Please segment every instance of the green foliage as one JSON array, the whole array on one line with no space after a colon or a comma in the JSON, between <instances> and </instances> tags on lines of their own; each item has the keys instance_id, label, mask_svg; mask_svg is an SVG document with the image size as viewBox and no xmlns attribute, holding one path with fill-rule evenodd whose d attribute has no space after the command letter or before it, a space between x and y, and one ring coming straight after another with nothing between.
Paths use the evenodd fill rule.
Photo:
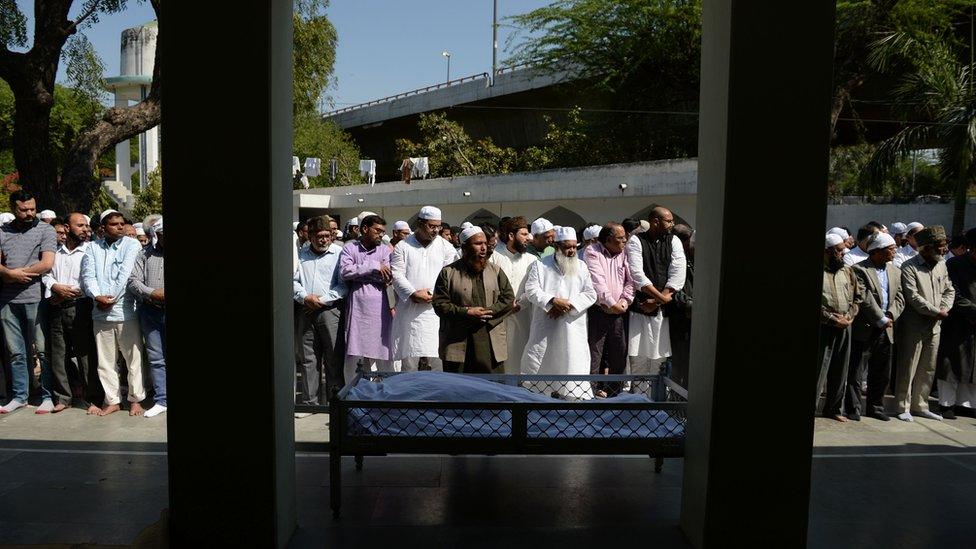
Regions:
<instances>
[{"instance_id":1,"label":"green foliage","mask_svg":"<svg viewBox=\"0 0 976 549\"><path fill-rule=\"evenodd\" d=\"M429 158L430 177L448 177L490 173L508 173L515 169L517 162L517 153L511 148L498 147L489 139L483 139L476 142L468 135L459 123L449 120L444 113L421 114L418 126L421 136L419 144L407 139L399 139L395 142L398 158L425 156Z\"/></svg>"},{"instance_id":2,"label":"green foliage","mask_svg":"<svg viewBox=\"0 0 976 549\"><path fill-rule=\"evenodd\" d=\"M359 184L363 182L359 169L360 150L349 135L332 122L324 120L315 114L304 115L294 119L294 154L303 161L308 157L316 157L322 159L322 176L310 178L310 187L333 186L328 173L329 160L333 158L338 159L339 171L335 186Z\"/></svg>"},{"instance_id":3,"label":"green foliage","mask_svg":"<svg viewBox=\"0 0 976 549\"><path fill-rule=\"evenodd\" d=\"M158 214L162 213L163 188L162 184L161 167L157 166L158 167L147 175L148 183L137 195L135 205L131 213L133 218L141 220L151 214Z\"/></svg>"},{"instance_id":4,"label":"green foliage","mask_svg":"<svg viewBox=\"0 0 976 549\"><path fill-rule=\"evenodd\" d=\"M895 160L881 180L872 180L869 171L869 164L878 147L875 145L863 143L858 145L834 147L831 151L828 176L828 192L831 197L850 195L861 195L870 197L889 198L897 202L906 202L919 195L936 195L945 196L953 193L953 185L940 177L938 165L915 153Z\"/></svg>"},{"instance_id":5,"label":"green foliage","mask_svg":"<svg viewBox=\"0 0 976 549\"><path fill-rule=\"evenodd\" d=\"M53 150L59 170L66 153L79 133L95 121L104 107L99 103L91 100L86 94L61 86L55 86L55 102L51 112L50 135ZM16 171L13 158L14 113L15 106L13 93L5 82L0 79L0 175L8 174ZM107 160L114 164L114 154Z\"/></svg>"},{"instance_id":6,"label":"green foliage","mask_svg":"<svg viewBox=\"0 0 976 549\"><path fill-rule=\"evenodd\" d=\"M565 71L582 77L574 86L582 86L593 106L602 107L604 111L587 113L585 121L592 142L586 145L590 155L605 162L617 162L693 156L697 153L697 123L701 30L701 0L556 0L553 4L508 19L518 30L508 45L513 54L507 64L529 63L557 75Z\"/></svg>"},{"instance_id":7,"label":"green foliage","mask_svg":"<svg viewBox=\"0 0 976 549\"><path fill-rule=\"evenodd\" d=\"M100 114L102 101L105 97L104 64L94 49L93 45L84 34L79 33L70 38L62 51L62 57L65 62L65 68L68 84L66 91L79 97L74 98L81 104L92 107L88 113L92 122Z\"/></svg>"},{"instance_id":8,"label":"green foliage","mask_svg":"<svg viewBox=\"0 0 976 549\"><path fill-rule=\"evenodd\" d=\"M317 112L318 101L333 82L332 76L335 59L335 49L338 38L336 29L324 13L329 4L329 0L296 0L293 18L293 61L294 65L293 112L295 118Z\"/></svg>"},{"instance_id":9,"label":"green foliage","mask_svg":"<svg viewBox=\"0 0 976 549\"><path fill-rule=\"evenodd\" d=\"M93 225L97 224L100 214L107 209L117 209L118 205L105 190L104 188L100 188L98 193L92 203L90 211L88 214L91 219Z\"/></svg>"},{"instance_id":10,"label":"green foliage","mask_svg":"<svg viewBox=\"0 0 976 549\"><path fill-rule=\"evenodd\" d=\"M16 0L0 0L0 44L10 47L24 47L27 43L27 39L26 18L17 6Z\"/></svg>"}]
</instances>

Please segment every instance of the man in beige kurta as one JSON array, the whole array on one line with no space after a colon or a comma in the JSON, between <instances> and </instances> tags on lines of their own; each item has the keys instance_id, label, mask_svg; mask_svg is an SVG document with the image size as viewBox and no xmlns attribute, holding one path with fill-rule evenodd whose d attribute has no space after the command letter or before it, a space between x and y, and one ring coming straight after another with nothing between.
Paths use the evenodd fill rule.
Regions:
<instances>
[{"instance_id":1,"label":"man in beige kurta","mask_svg":"<svg viewBox=\"0 0 976 549\"><path fill-rule=\"evenodd\" d=\"M945 229L941 226L934 226L923 229L915 234L919 254L903 262L901 280L905 303L905 308L896 327L896 346L898 350L898 361L896 391L896 401L900 420L912 422L912 415L941 421L941 416L929 411L928 400L936 370L937 351L939 344L941 321L947 317L953 303L955 292L948 275L943 257L948 250Z\"/></svg>"}]
</instances>

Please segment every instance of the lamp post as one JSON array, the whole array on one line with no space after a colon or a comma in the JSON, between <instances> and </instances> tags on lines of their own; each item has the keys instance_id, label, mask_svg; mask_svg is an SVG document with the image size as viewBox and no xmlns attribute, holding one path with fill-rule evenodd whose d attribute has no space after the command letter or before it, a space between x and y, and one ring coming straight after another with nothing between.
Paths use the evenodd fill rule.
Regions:
<instances>
[{"instance_id":1,"label":"lamp post","mask_svg":"<svg viewBox=\"0 0 976 549\"><path fill-rule=\"evenodd\" d=\"M447 63L447 78L446 82L450 82L450 67L451 53L446 50L442 52L442 56L446 57Z\"/></svg>"}]
</instances>

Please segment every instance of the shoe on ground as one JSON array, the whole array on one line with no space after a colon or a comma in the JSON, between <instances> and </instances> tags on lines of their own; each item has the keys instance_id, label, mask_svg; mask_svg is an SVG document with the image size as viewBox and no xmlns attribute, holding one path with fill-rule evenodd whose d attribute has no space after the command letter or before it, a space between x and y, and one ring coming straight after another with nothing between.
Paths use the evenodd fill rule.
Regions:
<instances>
[{"instance_id":1,"label":"shoe on ground","mask_svg":"<svg viewBox=\"0 0 976 549\"><path fill-rule=\"evenodd\" d=\"M880 421L884 421L886 422L892 420L889 416L883 412L879 411L871 411L866 414L870 417Z\"/></svg>"},{"instance_id":2,"label":"shoe on ground","mask_svg":"<svg viewBox=\"0 0 976 549\"><path fill-rule=\"evenodd\" d=\"M859 421L861 420L861 416L859 412L852 412L847 414L846 415L847 419L851 420L852 421Z\"/></svg>"},{"instance_id":3,"label":"shoe on ground","mask_svg":"<svg viewBox=\"0 0 976 549\"><path fill-rule=\"evenodd\" d=\"M957 419L955 412L953 407L942 406L940 411L943 419L948 420L953 420Z\"/></svg>"},{"instance_id":4,"label":"shoe on ground","mask_svg":"<svg viewBox=\"0 0 976 549\"><path fill-rule=\"evenodd\" d=\"M943 416L934 413L929 410L922 411L912 412L912 415L928 419L939 421L943 421Z\"/></svg>"},{"instance_id":5,"label":"shoe on ground","mask_svg":"<svg viewBox=\"0 0 976 549\"><path fill-rule=\"evenodd\" d=\"M914 420L909 412L904 412L897 415L897 418L902 421L909 422L913 422Z\"/></svg>"}]
</instances>

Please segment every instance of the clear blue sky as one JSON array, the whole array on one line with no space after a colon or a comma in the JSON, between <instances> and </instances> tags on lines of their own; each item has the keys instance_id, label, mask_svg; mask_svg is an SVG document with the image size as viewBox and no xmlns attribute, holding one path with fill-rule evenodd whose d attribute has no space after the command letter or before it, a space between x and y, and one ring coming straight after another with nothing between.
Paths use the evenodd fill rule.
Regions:
<instances>
[{"instance_id":1,"label":"clear blue sky","mask_svg":"<svg viewBox=\"0 0 976 549\"><path fill-rule=\"evenodd\" d=\"M490 71L491 63L492 0L333 0L327 12L339 35L335 72L337 86L329 92L338 108L442 82L446 77L446 60L440 53L445 50L451 52L451 77L455 78ZM106 76L118 75L121 31L155 19L149 3L130 0L130 8L119 14L102 17L100 22L84 30L106 65ZM512 31L502 19L506 16L525 12L548 4L552 0L499 0L499 64L506 58L505 43ZM28 17L32 16L33 0L18 0L17 4Z\"/></svg>"}]
</instances>

